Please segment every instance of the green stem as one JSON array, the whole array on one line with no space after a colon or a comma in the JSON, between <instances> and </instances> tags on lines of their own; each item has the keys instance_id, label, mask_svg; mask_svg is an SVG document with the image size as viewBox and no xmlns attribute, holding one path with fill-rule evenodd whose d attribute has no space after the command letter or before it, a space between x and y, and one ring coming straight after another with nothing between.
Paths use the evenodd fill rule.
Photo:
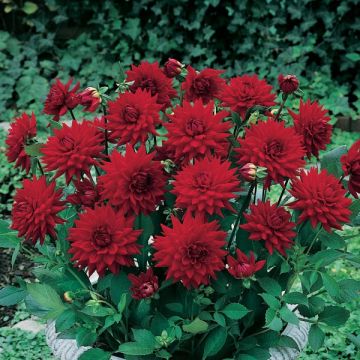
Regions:
<instances>
[{"instance_id":1,"label":"green stem","mask_svg":"<svg viewBox=\"0 0 360 360\"><path fill-rule=\"evenodd\" d=\"M281 201L284 194L289 181L289 180L288 178L285 182L284 187L283 186L282 191L280 195L279 199L277 203L277 206L279 206Z\"/></svg>"},{"instance_id":2,"label":"green stem","mask_svg":"<svg viewBox=\"0 0 360 360\"><path fill-rule=\"evenodd\" d=\"M73 120L76 121L76 119L72 110L73 109L69 109L69 111Z\"/></svg>"},{"instance_id":3,"label":"green stem","mask_svg":"<svg viewBox=\"0 0 360 360\"><path fill-rule=\"evenodd\" d=\"M286 101L288 97L288 94L283 94L282 102L278 111L275 117L275 121L278 121L281 113L284 107Z\"/></svg>"},{"instance_id":4,"label":"green stem","mask_svg":"<svg viewBox=\"0 0 360 360\"><path fill-rule=\"evenodd\" d=\"M41 173L41 175L45 175L44 171L41 164L39 159L37 159L37 163L40 171Z\"/></svg>"},{"instance_id":5,"label":"green stem","mask_svg":"<svg viewBox=\"0 0 360 360\"><path fill-rule=\"evenodd\" d=\"M105 154L108 155L108 137L107 120L107 114L105 105L102 105L102 109L104 114L105 130Z\"/></svg>"},{"instance_id":6,"label":"green stem","mask_svg":"<svg viewBox=\"0 0 360 360\"><path fill-rule=\"evenodd\" d=\"M320 228L316 234L315 235L309 247L306 252L306 255L308 255L316 241L319 234L322 230L322 227L320 227Z\"/></svg>"}]
</instances>

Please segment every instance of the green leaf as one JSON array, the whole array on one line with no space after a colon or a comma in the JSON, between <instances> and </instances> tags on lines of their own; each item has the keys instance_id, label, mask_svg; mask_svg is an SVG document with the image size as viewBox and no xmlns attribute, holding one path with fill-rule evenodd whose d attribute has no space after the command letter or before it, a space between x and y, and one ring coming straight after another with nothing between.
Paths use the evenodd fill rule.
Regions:
<instances>
[{"instance_id":1,"label":"green leaf","mask_svg":"<svg viewBox=\"0 0 360 360\"><path fill-rule=\"evenodd\" d=\"M132 329L134 336L135 341L147 347L155 349L158 345L158 341L157 343L155 336L152 333L151 331L144 329Z\"/></svg>"},{"instance_id":2,"label":"green leaf","mask_svg":"<svg viewBox=\"0 0 360 360\"><path fill-rule=\"evenodd\" d=\"M17 235L17 231L12 230L8 229L10 224L6 221L4 220L0 220L0 248L15 248L19 245L21 240Z\"/></svg>"},{"instance_id":3,"label":"green leaf","mask_svg":"<svg viewBox=\"0 0 360 360\"><path fill-rule=\"evenodd\" d=\"M87 315L97 317L103 317L107 316L112 315L114 314L114 310L108 307L106 307L102 306L98 303L94 304L91 304L82 309L81 312Z\"/></svg>"},{"instance_id":4,"label":"green leaf","mask_svg":"<svg viewBox=\"0 0 360 360\"><path fill-rule=\"evenodd\" d=\"M318 320L330 326L340 326L344 324L350 316L350 312L347 310L339 306L327 306L319 315Z\"/></svg>"},{"instance_id":5,"label":"green leaf","mask_svg":"<svg viewBox=\"0 0 360 360\"><path fill-rule=\"evenodd\" d=\"M223 313L229 318L233 320L239 320L246 316L249 312L249 310L244 306L240 304L236 303L230 303L223 309L220 311Z\"/></svg>"},{"instance_id":6,"label":"green leaf","mask_svg":"<svg viewBox=\"0 0 360 360\"><path fill-rule=\"evenodd\" d=\"M284 307L280 309L280 315L281 319L288 323L295 324L293 325L297 325L299 324L299 320L294 312L293 312L286 306L284 306Z\"/></svg>"},{"instance_id":7,"label":"green leaf","mask_svg":"<svg viewBox=\"0 0 360 360\"><path fill-rule=\"evenodd\" d=\"M49 310L45 317L49 319L50 318L57 318L66 308L62 302L59 296L54 289L49 286L45 284L35 283L27 283L27 289L33 300L39 304L39 305L44 308Z\"/></svg>"},{"instance_id":8,"label":"green leaf","mask_svg":"<svg viewBox=\"0 0 360 360\"><path fill-rule=\"evenodd\" d=\"M221 313L215 312L213 317L214 317L215 322L219 324L221 326L226 327L226 320L225 318Z\"/></svg>"},{"instance_id":9,"label":"green leaf","mask_svg":"<svg viewBox=\"0 0 360 360\"><path fill-rule=\"evenodd\" d=\"M354 62L356 62L360 60L360 54L358 53L348 53L344 56L348 59Z\"/></svg>"},{"instance_id":10,"label":"green leaf","mask_svg":"<svg viewBox=\"0 0 360 360\"><path fill-rule=\"evenodd\" d=\"M270 294L266 293L262 293L260 294L259 294L264 300L268 306L274 309L279 309L281 306L281 304L279 300Z\"/></svg>"},{"instance_id":11,"label":"green leaf","mask_svg":"<svg viewBox=\"0 0 360 360\"><path fill-rule=\"evenodd\" d=\"M25 1L25 2L22 9L25 14L30 15L34 13L38 10L38 5L34 3L29 1Z\"/></svg>"},{"instance_id":12,"label":"green leaf","mask_svg":"<svg viewBox=\"0 0 360 360\"><path fill-rule=\"evenodd\" d=\"M3 288L0 290L0 305L3 306L11 306L20 303L25 298L27 294L26 290L12 286L8 286Z\"/></svg>"},{"instance_id":13,"label":"green leaf","mask_svg":"<svg viewBox=\"0 0 360 360\"><path fill-rule=\"evenodd\" d=\"M268 328L275 331L281 331L283 327L283 324L280 318L276 316L275 316L271 322L267 325Z\"/></svg>"},{"instance_id":14,"label":"green leaf","mask_svg":"<svg viewBox=\"0 0 360 360\"><path fill-rule=\"evenodd\" d=\"M34 144L25 146L25 151L27 155L32 156L40 156L42 155L41 150L44 144L40 143L36 143Z\"/></svg>"},{"instance_id":15,"label":"green leaf","mask_svg":"<svg viewBox=\"0 0 360 360\"><path fill-rule=\"evenodd\" d=\"M297 292L290 292L292 293L285 294L283 298L286 303L291 304L297 304L308 305L308 299L303 293Z\"/></svg>"},{"instance_id":16,"label":"green leaf","mask_svg":"<svg viewBox=\"0 0 360 360\"><path fill-rule=\"evenodd\" d=\"M78 360L95 360L93 359L100 360L110 360L111 354L111 353L106 352L103 350L98 348L95 348L87 350L85 352L81 354Z\"/></svg>"},{"instance_id":17,"label":"green leaf","mask_svg":"<svg viewBox=\"0 0 360 360\"><path fill-rule=\"evenodd\" d=\"M134 342L128 342L120 345L118 349L119 352L124 354L127 355L139 356L144 355L149 355L153 353L154 349L150 347L148 347L140 343Z\"/></svg>"},{"instance_id":18,"label":"green leaf","mask_svg":"<svg viewBox=\"0 0 360 360\"><path fill-rule=\"evenodd\" d=\"M97 338L97 336L96 332L89 330L91 329L80 327L82 328L77 329L76 334L76 338L77 344L79 347L82 346L90 346L94 344Z\"/></svg>"},{"instance_id":19,"label":"green leaf","mask_svg":"<svg viewBox=\"0 0 360 360\"><path fill-rule=\"evenodd\" d=\"M338 283L340 290L340 299L345 302L349 302L356 299L359 299L360 295L360 281L359 281L352 279L345 279L338 282Z\"/></svg>"},{"instance_id":20,"label":"green leaf","mask_svg":"<svg viewBox=\"0 0 360 360\"><path fill-rule=\"evenodd\" d=\"M214 329L213 329L206 338L204 347L204 351L202 359L206 359L207 357L215 355L222 349L225 344L227 337L227 330L222 327L218 327Z\"/></svg>"},{"instance_id":21,"label":"green leaf","mask_svg":"<svg viewBox=\"0 0 360 360\"><path fill-rule=\"evenodd\" d=\"M110 292L111 300L112 300L114 304L119 304L123 294L130 294L130 290L129 290L131 283L127 276L125 272L119 272L121 273L117 275L112 277L111 282Z\"/></svg>"},{"instance_id":22,"label":"green leaf","mask_svg":"<svg viewBox=\"0 0 360 360\"><path fill-rule=\"evenodd\" d=\"M328 275L327 273L322 273L321 276L322 276L323 284L326 290L331 297L336 301L341 296L340 287L336 280Z\"/></svg>"},{"instance_id":23,"label":"green leaf","mask_svg":"<svg viewBox=\"0 0 360 360\"><path fill-rule=\"evenodd\" d=\"M183 331L190 333L195 334L202 332L205 332L208 328L208 323L198 318L195 318L192 322L188 324L184 324L182 327Z\"/></svg>"},{"instance_id":24,"label":"green leaf","mask_svg":"<svg viewBox=\"0 0 360 360\"><path fill-rule=\"evenodd\" d=\"M310 329L309 331L308 340L309 344L314 351L316 352L320 349L323 344L325 338L325 334L317 324L313 324Z\"/></svg>"},{"instance_id":25,"label":"green leaf","mask_svg":"<svg viewBox=\"0 0 360 360\"><path fill-rule=\"evenodd\" d=\"M52 129L62 129L62 126L60 122L59 121L55 121L50 119L49 122L51 130Z\"/></svg>"},{"instance_id":26,"label":"green leaf","mask_svg":"<svg viewBox=\"0 0 360 360\"><path fill-rule=\"evenodd\" d=\"M359 350L360 348L360 335L356 336L352 334L348 334L347 337Z\"/></svg>"},{"instance_id":27,"label":"green leaf","mask_svg":"<svg viewBox=\"0 0 360 360\"><path fill-rule=\"evenodd\" d=\"M258 279L260 286L268 293L272 295L277 297L281 295L281 291L282 291L281 287L278 282L273 279L268 277L266 277Z\"/></svg>"},{"instance_id":28,"label":"green leaf","mask_svg":"<svg viewBox=\"0 0 360 360\"><path fill-rule=\"evenodd\" d=\"M70 328L75 324L76 320L76 315L73 309L66 309L56 320L55 327L57 332L61 332Z\"/></svg>"},{"instance_id":29,"label":"green leaf","mask_svg":"<svg viewBox=\"0 0 360 360\"><path fill-rule=\"evenodd\" d=\"M282 347L293 348L299 350L299 346L298 345L294 339L288 336L284 335L282 335L279 339L278 346Z\"/></svg>"},{"instance_id":30,"label":"green leaf","mask_svg":"<svg viewBox=\"0 0 360 360\"><path fill-rule=\"evenodd\" d=\"M359 215L360 217L360 199L357 199L352 202L352 203L349 207L349 208L351 212L350 219L352 224L355 225L356 225L356 220Z\"/></svg>"},{"instance_id":31,"label":"green leaf","mask_svg":"<svg viewBox=\"0 0 360 360\"><path fill-rule=\"evenodd\" d=\"M341 177L343 172L341 164L340 159L343 154L347 153L347 147L345 146L341 146L339 147L334 149L324 154L320 162L321 166L321 169L326 169L329 173L334 175L335 177L339 178Z\"/></svg>"},{"instance_id":32,"label":"green leaf","mask_svg":"<svg viewBox=\"0 0 360 360\"><path fill-rule=\"evenodd\" d=\"M318 268L329 265L334 262L344 255L339 251L332 249L326 249L328 250L323 250L316 253L315 255L311 256L310 261L311 263L316 265L317 269Z\"/></svg>"}]
</instances>

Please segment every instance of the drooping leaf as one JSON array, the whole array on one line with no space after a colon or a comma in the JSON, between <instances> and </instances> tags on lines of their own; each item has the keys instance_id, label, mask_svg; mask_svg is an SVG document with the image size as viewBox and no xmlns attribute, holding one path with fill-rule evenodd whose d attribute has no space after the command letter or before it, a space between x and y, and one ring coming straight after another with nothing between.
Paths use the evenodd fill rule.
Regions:
<instances>
[{"instance_id":1,"label":"drooping leaf","mask_svg":"<svg viewBox=\"0 0 360 360\"><path fill-rule=\"evenodd\" d=\"M325 334L317 324L312 324L310 329L309 332L308 338L309 344L314 351L316 352L320 349L323 344L325 338Z\"/></svg>"}]
</instances>

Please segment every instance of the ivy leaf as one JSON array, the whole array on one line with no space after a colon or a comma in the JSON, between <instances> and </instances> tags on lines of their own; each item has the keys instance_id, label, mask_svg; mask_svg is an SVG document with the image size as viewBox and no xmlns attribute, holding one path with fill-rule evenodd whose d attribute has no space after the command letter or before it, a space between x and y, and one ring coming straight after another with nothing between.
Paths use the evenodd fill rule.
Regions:
<instances>
[{"instance_id":1,"label":"ivy leaf","mask_svg":"<svg viewBox=\"0 0 360 360\"><path fill-rule=\"evenodd\" d=\"M195 318L192 322L188 324L184 324L182 327L183 331L190 333L195 334L202 332L205 332L208 328L208 323L198 318Z\"/></svg>"},{"instance_id":2,"label":"ivy leaf","mask_svg":"<svg viewBox=\"0 0 360 360\"><path fill-rule=\"evenodd\" d=\"M325 338L325 334L317 324L312 324L311 329L310 327L308 338L309 336L308 342L312 349L316 352L320 349L323 344Z\"/></svg>"},{"instance_id":3,"label":"ivy leaf","mask_svg":"<svg viewBox=\"0 0 360 360\"><path fill-rule=\"evenodd\" d=\"M203 357L202 358L203 360L210 356L216 355L223 347L225 344L227 337L227 330L222 327L218 327L213 330L210 333L206 338L204 349Z\"/></svg>"},{"instance_id":4,"label":"ivy leaf","mask_svg":"<svg viewBox=\"0 0 360 360\"><path fill-rule=\"evenodd\" d=\"M327 306L319 315L318 320L330 326L340 326L344 324L350 316L350 312L347 310L339 306Z\"/></svg>"},{"instance_id":5,"label":"ivy leaf","mask_svg":"<svg viewBox=\"0 0 360 360\"><path fill-rule=\"evenodd\" d=\"M241 319L249 313L249 310L244 306L240 304L236 303L230 303L222 310L220 311L223 313L229 318L233 320L239 320Z\"/></svg>"}]
</instances>

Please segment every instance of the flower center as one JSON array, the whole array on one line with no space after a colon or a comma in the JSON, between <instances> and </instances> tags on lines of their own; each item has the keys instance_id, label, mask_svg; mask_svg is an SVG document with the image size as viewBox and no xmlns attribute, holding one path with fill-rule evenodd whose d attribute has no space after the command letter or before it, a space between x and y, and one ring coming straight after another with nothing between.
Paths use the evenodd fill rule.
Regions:
<instances>
[{"instance_id":1,"label":"flower center","mask_svg":"<svg viewBox=\"0 0 360 360\"><path fill-rule=\"evenodd\" d=\"M191 264L203 263L206 259L208 256L208 250L203 246L195 244L192 244L188 246L186 250L185 257L189 260Z\"/></svg>"},{"instance_id":2,"label":"flower center","mask_svg":"<svg viewBox=\"0 0 360 360\"><path fill-rule=\"evenodd\" d=\"M287 217L288 219L287 213L285 213L282 211L281 210L283 209L277 209L277 210L268 215L268 219L267 220L270 227L276 230L282 228L285 222L287 222Z\"/></svg>"},{"instance_id":3,"label":"flower center","mask_svg":"<svg viewBox=\"0 0 360 360\"><path fill-rule=\"evenodd\" d=\"M99 247L105 247L109 245L112 241L111 233L110 235L106 226L100 226L94 231L92 240L95 245Z\"/></svg>"},{"instance_id":4,"label":"flower center","mask_svg":"<svg viewBox=\"0 0 360 360\"><path fill-rule=\"evenodd\" d=\"M153 179L151 175L143 171L138 171L140 172L135 173L132 178L130 182L130 189L132 192L141 193L147 192L153 182Z\"/></svg>"},{"instance_id":5,"label":"flower center","mask_svg":"<svg viewBox=\"0 0 360 360\"><path fill-rule=\"evenodd\" d=\"M200 95L204 94L208 94L211 87L211 81L208 79L200 78L198 78L194 80L193 85L194 88L196 93Z\"/></svg>"},{"instance_id":6,"label":"flower center","mask_svg":"<svg viewBox=\"0 0 360 360\"><path fill-rule=\"evenodd\" d=\"M145 79L141 82L140 86L142 89L150 91L151 95L154 96L158 91L157 86L154 80L150 79Z\"/></svg>"},{"instance_id":7,"label":"flower center","mask_svg":"<svg viewBox=\"0 0 360 360\"><path fill-rule=\"evenodd\" d=\"M238 278L245 278L250 276L253 274L253 270L251 265L250 264L242 263L244 264L239 264L236 266L236 270Z\"/></svg>"},{"instance_id":8,"label":"flower center","mask_svg":"<svg viewBox=\"0 0 360 360\"><path fill-rule=\"evenodd\" d=\"M190 136L194 136L203 134L205 130L205 128L204 123L202 119L192 118L191 118L186 122L185 129L186 133Z\"/></svg>"},{"instance_id":9,"label":"flower center","mask_svg":"<svg viewBox=\"0 0 360 360\"><path fill-rule=\"evenodd\" d=\"M124 109L123 114L124 120L128 123L136 123L139 118L140 114L138 110L134 107L131 105L126 105Z\"/></svg>"},{"instance_id":10,"label":"flower center","mask_svg":"<svg viewBox=\"0 0 360 360\"><path fill-rule=\"evenodd\" d=\"M265 145L264 149L266 154L272 158L277 158L282 154L283 146L283 145L276 140L273 140L271 141Z\"/></svg>"},{"instance_id":11,"label":"flower center","mask_svg":"<svg viewBox=\"0 0 360 360\"><path fill-rule=\"evenodd\" d=\"M194 186L201 192L205 192L210 188L211 184L211 180L209 174L205 172L201 172L201 173L195 175L194 178Z\"/></svg>"},{"instance_id":12,"label":"flower center","mask_svg":"<svg viewBox=\"0 0 360 360\"><path fill-rule=\"evenodd\" d=\"M146 282L140 286L140 290L141 294L145 297L147 297L151 296L155 292L154 285L152 282Z\"/></svg>"},{"instance_id":13,"label":"flower center","mask_svg":"<svg viewBox=\"0 0 360 360\"><path fill-rule=\"evenodd\" d=\"M66 150L74 150L75 146L75 144L74 139L68 136L63 136L59 141L61 145L63 145Z\"/></svg>"}]
</instances>

